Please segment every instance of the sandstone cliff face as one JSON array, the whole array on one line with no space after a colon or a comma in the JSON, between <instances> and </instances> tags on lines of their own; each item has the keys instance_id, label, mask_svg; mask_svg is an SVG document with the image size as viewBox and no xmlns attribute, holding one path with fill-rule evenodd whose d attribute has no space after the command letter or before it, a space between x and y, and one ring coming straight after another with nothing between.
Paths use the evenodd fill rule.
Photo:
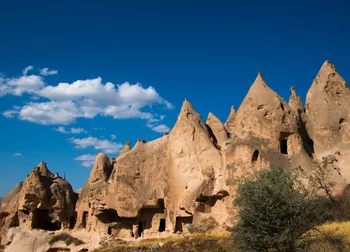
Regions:
<instances>
[{"instance_id":1,"label":"sandstone cliff face","mask_svg":"<svg viewBox=\"0 0 350 252\"><path fill-rule=\"evenodd\" d=\"M159 235L159 230L170 232L184 230L186 225L192 223L198 206L214 196L214 201L225 197L224 173L219 146L213 142L215 137L209 126L205 124L189 102L185 100L176 124L170 134L151 142L138 141L131 150L128 143L118 158L111 159L101 153L96 156L96 160L89 179L82 190L77 205L77 228L84 228L105 233L111 233L120 237L143 236L150 237ZM227 134L222 124L218 120L211 120L214 131L218 132L214 126L219 125L219 129Z\"/></svg>"},{"instance_id":2,"label":"sandstone cliff face","mask_svg":"<svg viewBox=\"0 0 350 252\"><path fill-rule=\"evenodd\" d=\"M226 147L225 153L226 157L226 166L229 176L227 183L234 187L238 181L237 181L246 171L249 167L265 168L271 165L280 165L284 167L310 167L311 163L305 147L306 144L300 134L301 127L299 114L286 103L279 95L269 88L263 79L261 73L259 73L249 91L235 115L232 125L231 141Z\"/></svg>"},{"instance_id":3,"label":"sandstone cliff face","mask_svg":"<svg viewBox=\"0 0 350 252\"><path fill-rule=\"evenodd\" d=\"M322 66L307 94L306 101L305 113L307 117L306 126L308 132L313 142L314 156L320 160L330 157L335 160L330 165L339 172L333 177L337 181L338 189L342 190L338 187L346 185L350 182L350 172L348 168L350 160L349 146L350 136L350 126L349 122L350 116L350 91L346 82L337 72L336 67L327 60Z\"/></svg>"},{"instance_id":4,"label":"sandstone cliff face","mask_svg":"<svg viewBox=\"0 0 350 252\"><path fill-rule=\"evenodd\" d=\"M77 199L77 195L73 191L71 186L65 179L61 178L58 174L54 175L48 170L45 163L41 162L27 177L24 182L17 185L4 199L0 208L0 227L4 233L9 228L19 226L23 227L50 230L57 230L63 228L68 228L74 226L75 212L75 203Z\"/></svg>"},{"instance_id":5,"label":"sandstone cliff face","mask_svg":"<svg viewBox=\"0 0 350 252\"><path fill-rule=\"evenodd\" d=\"M349 126L350 94L349 89L332 64L326 60L307 94L306 108L292 86L288 104L275 92L269 88L259 73L238 110L232 107L227 121L223 124L211 111L205 123L189 101L185 100L175 124L171 132L152 142L138 141L132 149L128 141L117 158L110 158L102 153L97 154L89 179L79 193L79 199L75 207L75 195L68 182L58 176L52 174L42 162L31 174L11 192L5 198L0 209L0 226L9 227L18 225L32 227L45 227L44 223L56 228L69 226L76 229L85 229L124 238L131 237L161 237L168 236L175 232L187 232L191 228L199 227L209 220L216 230L234 226L234 212L232 204L239 181L253 170L267 168L271 165L279 165L298 172L303 176L313 172L320 166L331 169L331 179L337 182L337 192L341 193L350 180L350 170L346 167L350 163L349 138L350 130ZM38 213L48 217L44 220L38 218ZM75 216L74 209L77 214L77 220L75 225Z\"/></svg>"}]
</instances>

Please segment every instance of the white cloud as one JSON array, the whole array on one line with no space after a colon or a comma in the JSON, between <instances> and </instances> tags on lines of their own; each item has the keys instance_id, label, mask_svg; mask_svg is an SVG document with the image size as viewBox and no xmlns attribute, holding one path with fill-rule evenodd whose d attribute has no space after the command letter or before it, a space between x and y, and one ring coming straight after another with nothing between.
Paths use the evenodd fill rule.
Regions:
<instances>
[{"instance_id":1,"label":"white cloud","mask_svg":"<svg viewBox=\"0 0 350 252\"><path fill-rule=\"evenodd\" d=\"M33 66L26 66L28 67L24 68L22 72L24 76L27 75L28 72L32 70L33 70Z\"/></svg>"},{"instance_id":2,"label":"white cloud","mask_svg":"<svg viewBox=\"0 0 350 252\"><path fill-rule=\"evenodd\" d=\"M17 110L10 110L3 112L3 115L9 118L13 117L17 114L19 119L46 125L54 125L56 124L67 125L75 122L77 118L87 118L91 119L99 115L119 119L138 118L146 120L151 123L162 121L162 116L159 118L152 113L152 105L159 104L170 110L173 106L170 103L160 96L152 86L146 88L142 87L139 83L133 84L126 82L122 84L118 85L108 82L104 84L100 77L94 79L78 80L72 83L60 83L55 86L49 85L45 87L44 77L37 75L25 75L34 68L31 66L22 71L24 75L18 78L4 78L0 76L0 96L8 94L17 95L21 95L27 93L31 94L32 100L44 97L50 101L42 102L35 101L29 102L21 108ZM57 73L57 70L49 70L49 68L44 68L39 71L44 76Z\"/></svg>"},{"instance_id":3,"label":"white cloud","mask_svg":"<svg viewBox=\"0 0 350 252\"><path fill-rule=\"evenodd\" d=\"M48 68L44 68L40 70L40 75L46 76L50 75L54 75L58 74L58 71L56 70L49 70Z\"/></svg>"},{"instance_id":4,"label":"white cloud","mask_svg":"<svg viewBox=\"0 0 350 252\"><path fill-rule=\"evenodd\" d=\"M14 153L13 156L17 157L21 157L23 155L20 153Z\"/></svg>"},{"instance_id":5,"label":"white cloud","mask_svg":"<svg viewBox=\"0 0 350 252\"><path fill-rule=\"evenodd\" d=\"M56 124L67 125L76 121L74 120L79 116L79 112L74 103L70 101L52 101L48 102L37 103L31 102L23 107L21 109L18 114L20 119L30 121L36 123L45 125Z\"/></svg>"},{"instance_id":6,"label":"white cloud","mask_svg":"<svg viewBox=\"0 0 350 252\"><path fill-rule=\"evenodd\" d=\"M112 140L115 140L116 139L116 135L112 134L111 137Z\"/></svg>"},{"instance_id":7,"label":"white cloud","mask_svg":"<svg viewBox=\"0 0 350 252\"><path fill-rule=\"evenodd\" d=\"M123 147L123 145L119 143L115 143L107 140L101 140L97 138L92 137L88 137L86 138L80 139L74 138L70 138L70 141L75 144L75 148L81 149L85 149L89 147L92 147L96 149L96 150L100 150L105 153L111 153L115 154L120 152L120 151Z\"/></svg>"},{"instance_id":8,"label":"white cloud","mask_svg":"<svg viewBox=\"0 0 350 252\"><path fill-rule=\"evenodd\" d=\"M95 158L95 156L90 154L86 154L84 155L79 156L75 158L74 159L74 160L83 161L85 161L81 163L82 166L89 167L93 166Z\"/></svg>"},{"instance_id":9,"label":"white cloud","mask_svg":"<svg viewBox=\"0 0 350 252\"><path fill-rule=\"evenodd\" d=\"M30 76L25 75L27 76L22 76L18 78L14 78L6 79L5 81L8 89L7 93L10 93L14 95L19 96L23 94L24 93L36 93L40 88L44 86L44 83L41 77L36 75L28 75Z\"/></svg>"},{"instance_id":10,"label":"white cloud","mask_svg":"<svg viewBox=\"0 0 350 252\"><path fill-rule=\"evenodd\" d=\"M4 117L5 116L7 118L14 118L16 114L17 116L18 112L17 110L8 110L6 111L5 111L2 113Z\"/></svg>"},{"instance_id":11,"label":"white cloud","mask_svg":"<svg viewBox=\"0 0 350 252\"><path fill-rule=\"evenodd\" d=\"M170 131L170 128L167 126L163 124L156 126L151 128L153 131L161 133L168 132Z\"/></svg>"},{"instance_id":12,"label":"white cloud","mask_svg":"<svg viewBox=\"0 0 350 252\"><path fill-rule=\"evenodd\" d=\"M55 130L64 134L76 134L85 133L85 130L82 128L71 128L71 129L67 131L65 128L66 127L61 126L55 129Z\"/></svg>"}]
</instances>

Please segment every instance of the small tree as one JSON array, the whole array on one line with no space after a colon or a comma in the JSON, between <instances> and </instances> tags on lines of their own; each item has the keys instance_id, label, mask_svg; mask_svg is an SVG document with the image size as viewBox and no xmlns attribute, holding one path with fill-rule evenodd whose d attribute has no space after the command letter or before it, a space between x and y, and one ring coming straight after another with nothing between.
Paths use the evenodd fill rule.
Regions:
<instances>
[{"instance_id":1,"label":"small tree","mask_svg":"<svg viewBox=\"0 0 350 252\"><path fill-rule=\"evenodd\" d=\"M316 212L315 199L309 195L307 191L297 188L300 184L290 173L279 167L271 167L271 169L257 172L255 178L246 178L238 187L238 196L234 202L239 209L239 221L236 228L237 232L236 235L239 247L244 251L266 251L269 249L275 249L278 251L295 251L295 243L301 236L304 233L322 222L322 215Z\"/></svg>"}]
</instances>

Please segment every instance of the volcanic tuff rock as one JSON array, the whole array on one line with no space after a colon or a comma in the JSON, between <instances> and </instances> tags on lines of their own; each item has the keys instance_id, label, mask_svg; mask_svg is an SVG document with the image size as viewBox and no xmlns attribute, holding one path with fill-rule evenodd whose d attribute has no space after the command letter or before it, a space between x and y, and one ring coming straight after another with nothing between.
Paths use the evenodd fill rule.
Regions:
<instances>
[{"instance_id":1,"label":"volcanic tuff rock","mask_svg":"<svg viewBox=\"0 0 350 252\"><path fill-rule=\"evenodd\" d=\"M48 230L57 230L63 228L68 228L74 226L75 212L75 204L78 196L73 191L71 186L65 179L61 178L58 174L54 175L49 171L45 163L41 162L38 166L34 168L30 174L26 177L25 181L17 185L3 200L0 209L0 228L4 231L9 228L18 226L32 228L36 228Z\"/></svg>"},{"instance_id":2,"label":"volcanic tuff rock","mask_svg":"<svg viewBox=\"0 0 350 252\"><path fill-rule=\"evenodd\" d=\"M175 232L186 232L210 221L213 231L234 226L234 210L232 203L238 182L253 169L266 168L274 164L297 171L303 176L308 175L316 169L315 164L331 168L333 181L337 181L338 192L342 191L350 182L350 170L346 168L350 161L349 140L350 128L349 124L350 94L349 89L332 64L326 61L321 68L308 93L305 107L293 86L288 104L275 92L269 88L259 73L238 110L232 106L228 119L224 125L211 111L205 123L190 103L185 99L176 123L170 133L150 142L138 141L132 149L127 141L118 158L110 158L102 153L97 154L89 179L81 190L76 206L77 218L75 229L85 229L119 237L163 237ZM36 212L45 213L48 218L42 222L55 226L60 221L66 228L70 219L72 229L74 224L75 195L67 181L50 173L43 162L36 169L3 200L0 216L0 224L9 227L20 224L24 226L24 218L31 223L38 223ZM36 224L33 227L44 227Z\"/></svg>"}]
</instances>

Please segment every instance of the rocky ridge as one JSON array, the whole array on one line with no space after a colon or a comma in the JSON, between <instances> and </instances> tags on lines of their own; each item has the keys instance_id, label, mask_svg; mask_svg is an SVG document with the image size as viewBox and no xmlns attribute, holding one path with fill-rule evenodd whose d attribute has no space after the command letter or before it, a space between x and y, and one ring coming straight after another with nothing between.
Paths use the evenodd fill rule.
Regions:
<instances>
[{"instance_id":1,"label":"rocky ridge","mask_svg":"<svg viewBox=\"0 0 350 252\"><path fill-rule=\"evenodd\" d=\"M178 233L189 233L194 229L199 229L205 223L210 223L212 231L224 230L233 227L235 211L232 205L237 184L243 176L248 175L252 169L260 169L267 168L271 165L280 165L304 175L314 171L316 161L327 160L326 166L331 167L332 179L337 182L334 193L341 193L349 186L350 172L347 166L350 160L349 144L350 140L350 91L344 79L338 74L334 65L327 60L322 66L307 94L305 107L293 86L288 103L268 86L259 72L238 110L233 106L224 124L210 111L205 122L187 99L184 101L176 122L170 133L150 142L139 141L132 147L128 141L118 157L109 157L102 153L97 154L89 178L79 194L73 192L69 183L57 174L53 175L42 161L23 182L16 186L4 199L0 209L0 228L3 236L12 227L43 229L47 230L60 229L85 230L98 233L101 237L108 235L120 238L135 239L139 238L164 237Z\"/></svg>"}]
</instances>

